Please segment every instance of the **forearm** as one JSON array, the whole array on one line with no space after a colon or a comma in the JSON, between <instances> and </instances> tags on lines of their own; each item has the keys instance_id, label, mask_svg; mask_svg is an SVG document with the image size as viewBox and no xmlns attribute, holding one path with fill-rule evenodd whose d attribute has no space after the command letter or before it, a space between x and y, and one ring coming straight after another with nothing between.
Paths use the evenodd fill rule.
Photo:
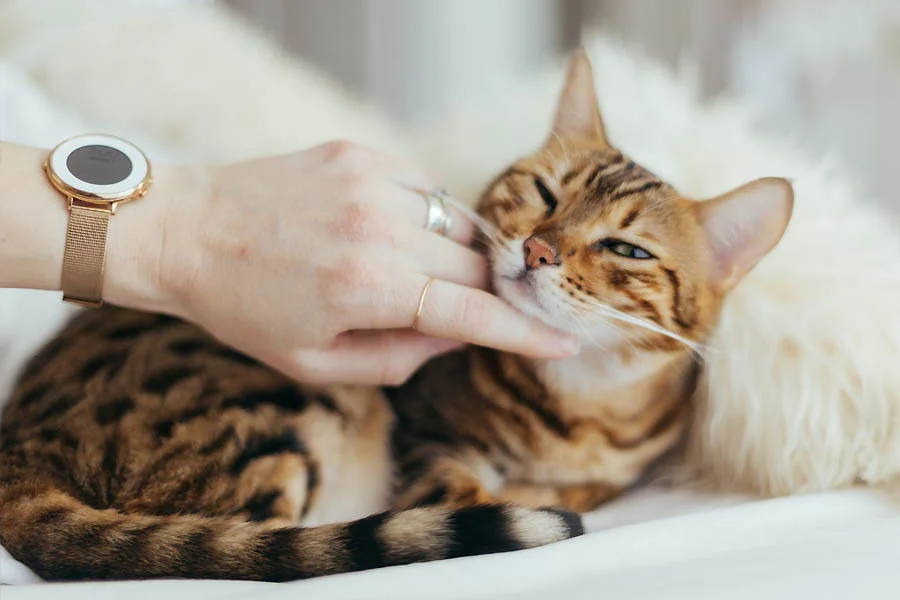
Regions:
<instances>
[{"instance_id":1,"label":"forearm","mask_svg":"<svg viewBox=\"0 0 900 600\"><path fill-rule=\"evenodd\" d=\"M171 244L184 228L170 222L174 208L180 208L182 214L190 214L190 197L197 195L199 187L196 175L188 170L161 164L153 164L154 182L147 196L139 201L122 204L109 223L103 293L104 301L140 309L176 312L171 286L162 267L164 253L173 251ZM60 290L67 221L66 199L49 184L42 169L47 150L0 142L0 287Z\"/></svg>"}]
</instances>

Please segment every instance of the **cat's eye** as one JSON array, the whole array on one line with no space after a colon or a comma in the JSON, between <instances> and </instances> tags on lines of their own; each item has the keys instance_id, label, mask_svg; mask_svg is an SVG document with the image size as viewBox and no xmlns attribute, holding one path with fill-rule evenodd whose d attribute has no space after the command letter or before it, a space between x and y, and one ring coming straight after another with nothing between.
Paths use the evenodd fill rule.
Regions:
<instances>
[{"instance_id":1,"label":"cat's eye","mask_svg":"<svg viewBox=\"0 0 900 600\"><path fill-rule=\"evenodd\" d=\"M612 239L607 239L597 242L599 246L606 248L618 255L628 258L643 260L655 258L651 253L640 247L620 240Z\"/></svg>"},{"instance_id":2,"label":"cat's eye","mask_svg":"<svg viewBox=\"0 0 900 600\"><path fill-rule=\"evenodd\" d=\"M555 212L558 202L556 198L553 194L539 178L535 176L534 181L535 185L539 192L547 208L547 218Z\"/></svg>"}]
</instances>

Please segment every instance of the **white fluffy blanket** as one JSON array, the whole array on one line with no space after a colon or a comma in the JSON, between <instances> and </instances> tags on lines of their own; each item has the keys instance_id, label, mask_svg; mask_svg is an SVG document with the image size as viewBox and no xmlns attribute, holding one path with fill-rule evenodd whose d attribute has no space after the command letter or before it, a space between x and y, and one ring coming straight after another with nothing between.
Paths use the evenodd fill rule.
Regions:
<instances>
[{"instance_id":1,"label":"white fluffy blanket","mask_svg":"<svg viewBox=\"0 0 900 600\"><path fill-rule=\"evenodd\" d=\"M677 77L597 36L588 45L596 67L600 98L613 142L690 195L709 196L761 175L794 177L797 194L795 217L781 246L743 282L726 308L722 326L710 346L689 464L719 487L773 494L891 481L900 471L900 373L892 366L900 343L900 320L894 308L900 298L900 248L894 226L830 166L809 160L786 143L756 131L747 108L727 100L708 107L697 102L689 77ZM293 149L336 137L350 137L423 160L456 194L470 197L493 172L543 138L562 76L561 65L547 65L525 80L504 83L473 107L460 109L413 135L404 135L304 66L290 61L221 13L199 8L150 9L137 2L0 0L0 124L0 137L47 146L88 126L133 138L159 159L223 160ZM346 578L357 597L373 597L420 577L439 577L448 584L433 594L478 595L464 574L475 573L495 591L514 591L522 580L537 586L543 572L553 581L662 563L708 559L724 549L771 546L771 555L789 559L794 551L784 543L793 536L824 535L818 547L840 552L848 543L843 529L898 515L895 504L875 490L856 490L758 503L685 517L671 515L752 498L649 490L640 499L628 498L592 516L593 531L643 520L663 520L609 531L535 552L395 570ZM59 324L64 310L55 295L0 292L0 395L27 353ZM122 84L122 65L142 64L141 78ZM9 578L11 564L0 554L0 578ZM320 591L339 584L316 582L301 584ZM866 544L876 548L882 539L866 531ZM621 579L624 591L642 579ZM394 582L372 589L366 581ZM106 4L102 19L91 7ZM152 40L165 32L164 45Z\"/></svg>"},{"instance_id":2,"label":"white fluffy blanket","mask_svg":"<svg viewBox=\"0 0 900 600\"><path fill-rule=\"evenodd\" d=\"M900 240L897 224L827 160L811 160L790 143L758 130L751 109L729 98L707 105L700 103L689 76L678 77L596 35L587 43L594 62L600 102L611 141L689 196L708 198L759 176L774 175L794 179L795 213L781 244L735 289L725 306L722 321L705 354L706 366L697 401L698 412L691 438L688 470L718 487L776 495L866 483L893 482L900 473L900 370L893 367L900 352ZM474 194L485 179L515 155L541 141L563 72L558 64L504 89L472 109L455 111L424 133L437 169L466 194Z\"/></svg>"}]
</instances>

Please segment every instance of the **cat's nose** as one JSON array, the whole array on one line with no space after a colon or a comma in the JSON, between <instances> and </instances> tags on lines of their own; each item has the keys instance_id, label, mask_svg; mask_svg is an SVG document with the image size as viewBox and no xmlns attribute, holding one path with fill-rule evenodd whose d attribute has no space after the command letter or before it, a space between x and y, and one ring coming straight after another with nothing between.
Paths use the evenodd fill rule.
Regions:
<instances>
[{"instance_id":1,"label":"cat's nose","mask_svg":"<svg viewBox=\"0 0 900 600\"><path fill-rule=\"evenodd\" d=\"M527 239L524 244L525 265L530 269L535 269L542 266L559 264L558 255L552 246L540 238L532 236Z\"/></svg>"}]
</instances>

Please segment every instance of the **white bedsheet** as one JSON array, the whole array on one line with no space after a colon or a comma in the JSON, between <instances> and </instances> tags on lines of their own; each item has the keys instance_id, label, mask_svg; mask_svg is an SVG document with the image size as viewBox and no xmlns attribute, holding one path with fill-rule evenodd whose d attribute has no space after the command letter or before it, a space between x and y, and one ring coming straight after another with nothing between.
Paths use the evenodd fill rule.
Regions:
<instances>
[{"instance_id":1,"label":"white bedsheet","mask_svg":"<svg viewBox=\"0 0 900 600\"><path fill-rule=\"evenodd\" d=\"M244 597L274 599L287 598L362 599L389 598L399 600L502 598L767 598L896 598L900 581L900 504L896 492L867 488L760 501L748 498L649 488L608 506L588 517L590 533L582 538L529 551L400 567L280 585L239 582L180 581L19 586L2 589L2 600L56 598L95 600L159 598L199 600ZM0 571L6 573L11 563L1 562Z\"/></svg>"}]
</instances>

